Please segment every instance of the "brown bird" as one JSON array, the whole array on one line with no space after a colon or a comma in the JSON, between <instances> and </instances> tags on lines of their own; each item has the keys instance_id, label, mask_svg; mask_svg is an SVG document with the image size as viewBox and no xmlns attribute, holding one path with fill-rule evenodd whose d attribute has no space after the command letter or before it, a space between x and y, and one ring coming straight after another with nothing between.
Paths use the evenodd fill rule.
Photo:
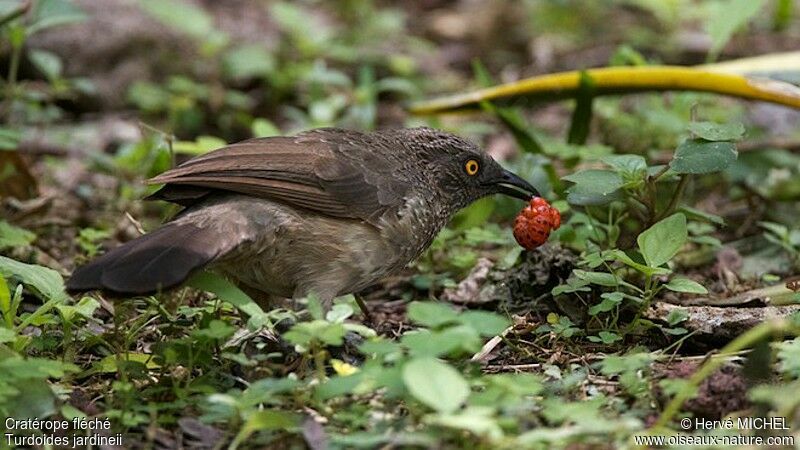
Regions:
<instances>
[{"instance_id":1,"label":"brown bird","mask_svg":"<svg viewBox=\"0 0 800 450\"><path fill-rule=\"evenodd\" d=\"M314 292L326 305L337 296L357 292L407 265L424 251L455 212L482 197L500 192L526 201L538 193L532 185L502 167L472 143L454 135L428 128L413 128L365 133L340 129L317 129L289 137L258 138L236 143L192 159L148 181L166 185L147 199L167 200L185 207L177 216L157 230L126 243L76 270L66 285L70 291L102 290L117 294L146 294L178 286L197 270L205 267L218 271L244 286L277 297L302 297Z\"/></svg>"}]
</instances>

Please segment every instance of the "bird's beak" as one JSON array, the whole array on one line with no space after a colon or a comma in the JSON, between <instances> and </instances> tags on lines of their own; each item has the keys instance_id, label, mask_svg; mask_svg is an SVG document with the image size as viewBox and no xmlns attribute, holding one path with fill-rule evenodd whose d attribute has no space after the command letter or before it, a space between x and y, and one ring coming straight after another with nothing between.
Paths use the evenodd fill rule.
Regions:
<instances>
[{"instance_id":1,"label":"bird's beak","mask_svg":"<svg viewBox=\"0 0 800 450\"><path fill-rule=\"evenodd\" d=\"M507 170L503 170L501 177L495 182L499 188L499 193L527 201L534 197L540 197L539 192L529 183L515 174Z\"/></svg>"}]
</instances>

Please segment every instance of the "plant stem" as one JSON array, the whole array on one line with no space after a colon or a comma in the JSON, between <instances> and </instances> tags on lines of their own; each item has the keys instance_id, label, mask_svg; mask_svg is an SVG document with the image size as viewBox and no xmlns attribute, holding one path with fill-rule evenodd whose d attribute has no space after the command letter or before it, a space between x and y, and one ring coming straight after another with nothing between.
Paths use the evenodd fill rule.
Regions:
<instances>
[{"instance_id":1,"label":"plant stem","mask_svg":"<svg viewBox=\"0 0 800 450\"><path fill-rule=\"evenodd\" d=\"M657 222L673 213L677 207L682 197L689 180L689 176L685 174L680 176L680 180L676 189L667 207L655 218L654 222Z\"/></svg>"},{"instance_id":2,"label":"plant stem","mask_svg":"<svg viewBox=\"0 0 800 450\"><path fill-rule=\"evenodd\" d=\"M780 336L788 334L799 335L800 329L784 317L760 324L740 335L720 350L717 358L710 358L690 377L688 381L666 406L658 420L648 431L649 435L660 433L678 412L683 404L690 399L702 382L724 363L725 357L751 347L771 335Z\"/></svg>"}]
</instances>

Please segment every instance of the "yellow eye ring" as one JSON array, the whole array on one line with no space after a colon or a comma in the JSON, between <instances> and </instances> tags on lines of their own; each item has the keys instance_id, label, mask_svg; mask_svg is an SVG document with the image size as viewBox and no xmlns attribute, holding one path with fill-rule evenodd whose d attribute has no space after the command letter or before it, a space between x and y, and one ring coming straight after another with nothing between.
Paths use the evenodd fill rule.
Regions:
<instances>
[{"instance_id":1,"label":"yellow eye ring","mask_svg":"<svg viewBox=\"0 0 800 450\"><path fill-rule=\"evenodd\" d=\"M479 170L479 162L473 159L471 159L466 162L464 167L465 171L468 175L473 176L477 174Z\"/></svg>"}]
</instances>

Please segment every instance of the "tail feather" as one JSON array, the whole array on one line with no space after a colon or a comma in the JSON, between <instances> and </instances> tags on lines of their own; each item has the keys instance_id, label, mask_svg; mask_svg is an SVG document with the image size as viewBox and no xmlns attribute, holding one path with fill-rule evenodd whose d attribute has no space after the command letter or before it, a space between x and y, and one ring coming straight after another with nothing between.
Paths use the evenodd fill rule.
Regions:
<instances>
[{"instance_id":1,"label":"tail feather","mask_svg":"<svg viewBox=\"0 0 800 450\"><path fill-rule=\"evenodd\" d=\"M171 223L155 231L124 244L83 266L76 269L66 285L68 291L75 292L94 290L102 290L118 294L138 295L147 294L174 287L182 283L196 270L208 264L220 253L220 236L212 229L199 227L188 223L179 224Z\"/></svg>"}]
</instances>

